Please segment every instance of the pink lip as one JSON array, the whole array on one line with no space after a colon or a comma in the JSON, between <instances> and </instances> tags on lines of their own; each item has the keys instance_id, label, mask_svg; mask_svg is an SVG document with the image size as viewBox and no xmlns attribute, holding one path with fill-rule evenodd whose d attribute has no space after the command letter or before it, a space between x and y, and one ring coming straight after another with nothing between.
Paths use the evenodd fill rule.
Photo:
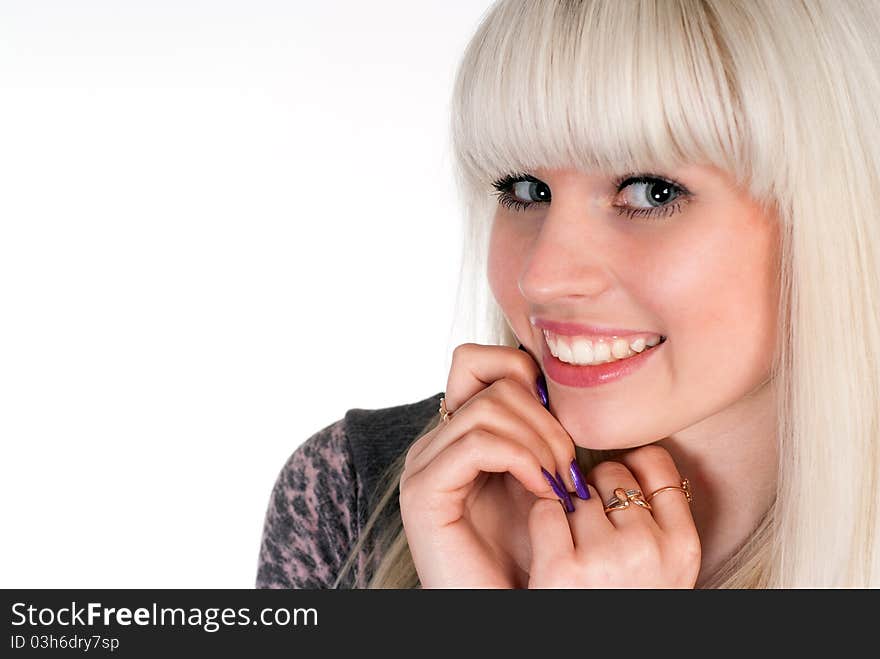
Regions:
<instances>
[{"instance_id":1,"label":"pink lip","mask_svg":"<svg viewBox=\"0 0 880 659\"><path fill-rule=\"evenodd\" d=\"M583 335L606 336L614 336L657 333L650 330L639 330L592 326L570 322L554 321L532 317L530 319L533 325L540 328L549 330L557 334L570 336Z\"/></svg>"},{"instance_id":2,"label":"pink lip","mask_svg":"<svg viewBox=\"0 0 880 659\"><path fill-rule=\"evenodd\" d=\"M591 366L572 365L561 361L552 355L546 342L542 342L542 361L546 375L550 379L560 384L575 387L590 387L608 383L621 378L632 373L644 365L665 343L665 341L657 345L627 359Z\"/></svg>"}]
</instances>

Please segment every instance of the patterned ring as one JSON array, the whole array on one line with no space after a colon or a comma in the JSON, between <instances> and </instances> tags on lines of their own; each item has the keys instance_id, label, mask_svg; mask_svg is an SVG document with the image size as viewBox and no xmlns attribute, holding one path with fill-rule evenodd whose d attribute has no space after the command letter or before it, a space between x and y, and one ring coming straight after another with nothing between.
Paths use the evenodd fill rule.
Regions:
<instances>
[{"instance_id":1,"label":"patterned ring","mask_svg":"<svg viewBox=\"0 0 880 659\"><path fill-rule=\"evenodd\" d=\"M645 498L641 490L633 489L615 488L613 492L614 496L609 500L604 509L605 514L615 510L622 510L627 508L632 504L642 507L650 511L652 507Z\"/></svg>"}]
</instances>

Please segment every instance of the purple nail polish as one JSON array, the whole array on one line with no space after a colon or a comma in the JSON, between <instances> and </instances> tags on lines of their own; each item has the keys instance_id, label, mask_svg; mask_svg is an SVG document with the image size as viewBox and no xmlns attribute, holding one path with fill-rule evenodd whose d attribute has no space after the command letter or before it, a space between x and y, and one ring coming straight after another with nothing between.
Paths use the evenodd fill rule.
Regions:
<instances>
[{"instance_id":1,"label":"purple nail polish","mask_svg":"<svg viewBox=\"0 0 880 659\"><path fill-rule=\"evenodd\" d=\"M541 469L542 473L556 495L561 498L564 498L563 490L553 477L547 470L542 467Z\"/></svg>"},{"instance_id":2,"label":"purple nail polish","mask_svg":"<svg viewBox=\"0 0 880 659\"><path fill-rule=\"evenodd\" d=\"M588 500L590 497L589 491L587 486L585 478L578 464L576 459L571 461L570 470L578 496L584 500Z\"/></svg>"},{"instance_id":3,"label":"purple nail polish","mask_svg":"<svg viewBox=\"0 0 880 659\"><path fill-rule=\"evenodd\" d=\"M547 409L549 409L549 398L547 390L546 381L542 372L537 378L536 383L537 391L541 399L542 405Z\"/></svg>"},{"instance_id":4,"label":"purple nail polish","mask_svg":"<svg viewBox=\"0 0 880 659\"><path fill-rule=\"evenodd\" d=\"M560 500L566 512L573 512L574 509L573 503L557 471L558 482L542 466L542 473L554 492Z\"/></svg>"},{"instance_id":5,"label":"purple nail polish","mask_svg":"<svg viewBox=\"0 0 880 659\"><path fill-rule=\"evenodd\" d=\"M536 389L543 406L549 410L549 399L545 377L542 372L536 379ZM520 343L517 348L529 354L525 347Z\"/></svg>"},{"instance_id":6,"label":"purple nail polish","mask_svg":"<svg viewBox=\"0 0 880 659\"><path fill-rule=\"evenodd\" d=\"M563 495L563 499L567 512L574 512L574 505L572 500L569 494L562 478L558 471L556 473L556 478L561 487Z\"/></svg>"}]
</instances>

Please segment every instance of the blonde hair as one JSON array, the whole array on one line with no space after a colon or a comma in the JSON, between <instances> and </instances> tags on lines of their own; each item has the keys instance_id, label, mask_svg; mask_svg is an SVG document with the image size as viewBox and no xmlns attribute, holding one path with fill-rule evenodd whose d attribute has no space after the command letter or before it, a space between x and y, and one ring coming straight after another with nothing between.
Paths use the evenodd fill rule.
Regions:
<instances>
[{"instance_id":1,"label":"blonde hair","mask_svg":"<svg viewBox=\"0 0 880 659\"><path fill-rule=\"evenodd\" d=\"M867 0L792 0L788 2L736 0L500 0L489 9L467 47L457 73L451 109L453 148L467 224L459 295L477 341L514 346L518 343L488 288L484 267L494 206L490 183L505 174L543 168L575 167L605 175L668 169L691 163L711 164L726 172L780 222L778 341L774 351L773 371L777 392L778 487L775 501L749 539L703 587L867 587L880 585L880 490L878 481L880 422L880 189L880 143L875 115L880 104L880 4ZM395 505L403 455L388 470L388 484L336 583L369 545L372 576L356 575L355 586L405 588L419 585L398 512L387 522L377 523ZM578 460L587 467L606 457L578 447ZM487 323L486 337L478 337L480 321ZM438 422L436 417L417 437Z\"/></svg>"}]
</instances>

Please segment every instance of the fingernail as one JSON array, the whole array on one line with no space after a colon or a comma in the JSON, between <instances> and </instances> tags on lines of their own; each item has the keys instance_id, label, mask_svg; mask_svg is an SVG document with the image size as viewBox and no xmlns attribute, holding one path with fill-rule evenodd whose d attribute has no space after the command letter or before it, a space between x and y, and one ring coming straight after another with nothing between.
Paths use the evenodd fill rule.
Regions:
<instances>
[{"instance_id":1,"label":"fingernail","mask_svg":"<svg viewBox=\"0 0 880 659\"><path fill-rule=\"evenodd\" d=\"M590 497L589 491L587 487L585 478L575 458L571 463L570 470L575 486L577 494L582 500L588 500Z\"/></svg>"},{"instance_id":2,"label":"fingernail","mask_svg":"<svg viewBox=\"0 0 880 659\"><path fill-rule=\"evenodd\" d=\"M545 408L549 409L549 399L547 390L546 381L542 372L536 379L536 387L542 403Z\"/></svg>"},{"instance_id":3,"label":"fingernail","mask_svg":"<svg viewBox=\"0 0 880 659\"><path fill-rule=\"evenodd\" d=\"M536 389L543 406L549 410L549 399L545 377L542 372L536 379ZM528 353L525 347L520 342L518 349Z\"/></svg>"},{"instance_id":4,"label":"fingernail","mask_svg":"<svg viewBox=\"0 0 880 659\"><path fill-rule=\"evenodd\" d=\"M565 486L562 478L558 471L556 473L556 478L561 486L563 494L563 499L565 506L567 512L574 512L574 505L572 500Z\"/></svg>"},{"instance_id":5,"label":"fingernail","mask_svg":"<svg viewBox=\"0 0 880 659\"><path fill-rule=\"evenodd\" d=\"M563 490L550 473L546 469L542 467L541 470L543 475L550 485L553 491L558 497L563 498Z\"/></svg>"},{"instance_id":6,"label":"fingernail","mask_svg":"<svg viewBox=\"0 0 880 659\"><path fill-rule=\"evenodd\" d=\"M558 481L545 469L542 466L542 473L550 485L553 491L559 498L566 512L573 512L574 508L573 503L560 477L558 471L556 474Z\"/></svg>"}]
</instances>

